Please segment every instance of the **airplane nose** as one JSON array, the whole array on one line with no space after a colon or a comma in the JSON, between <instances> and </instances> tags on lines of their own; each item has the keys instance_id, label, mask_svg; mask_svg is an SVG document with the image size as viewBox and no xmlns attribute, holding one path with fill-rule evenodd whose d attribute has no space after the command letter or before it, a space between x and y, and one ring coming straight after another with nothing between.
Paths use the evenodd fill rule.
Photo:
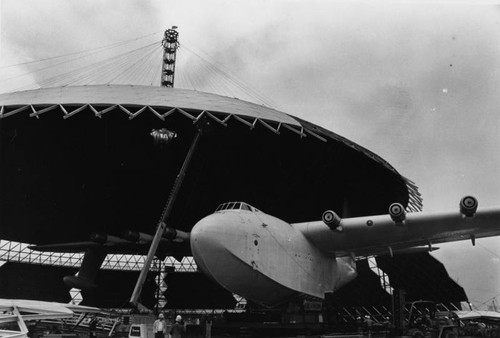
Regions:
<instances>
[{"instance_id":1,"label":"airplane nose","mask_svg":"<svg viewBox=\"0 0 500 338\"><path fill-rule=\"evenodd\" d=\"M212 276L213 270L213 265L219 260L226 250L225 246L223 244L225 234L224 231L224 225L221 219L216 214L205 217L201 220L192 228L190 236L190 243L193 256L199 268L205 273Z\"/></svg>"}]
</instances>

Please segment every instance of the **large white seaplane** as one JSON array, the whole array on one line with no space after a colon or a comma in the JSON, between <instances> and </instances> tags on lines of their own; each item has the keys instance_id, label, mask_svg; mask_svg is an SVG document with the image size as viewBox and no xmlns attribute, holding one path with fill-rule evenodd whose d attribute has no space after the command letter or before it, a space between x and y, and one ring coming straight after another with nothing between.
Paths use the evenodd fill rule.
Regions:
<instances>
[{"instance_id":1,"label":"large white seaplane","mask_svg":"<svg viewBox=\"0 0 500 338\"><path fill-rule=\"evenodd\" d=\"M323 298L326 293L333 292L356 277L356 257L374 255L392 255L434 249L433 244L468 239L474 244L476 238L500 235L500 208L478 208L478 200L470 195L462 199L456 212L428 213L405 213L403 206L397 203L391 204L388 215L342 219L333 211L325 211L321 221L291 224L260 211L246 203L234 202L222 204L214 213L202 219L192 229L190 238L192 252L195 260L201 270L231 292L263 304L276 304L297 294Z\"/></svg>"},{"instance_id":2,"label":"large white seaplane","mask_svg":"<svg viewBox=\"0 0 500 338\"><path fill-rule=\"evenodd\" d=\"M456 211L433 213L418 212L406 213L403 206L397 202L389 206L388 214L362 217L342 218L329 209L323 213L321 221L290 224L282 220L267 214L244 202L230 202L222 204L211 214L198 221L189 233L164 226L162 241L189 241L192 254L200 270L227 290L260 304L274 306L298 296L322 299L357 277L356 258L381 255L395 255L436 250L435 244L469 239L474 246L477 238L500 235L500 208L478 208L478 200L470 195L462 198ZM126 247L134 243L148 244L153 242L154 236L138 232L121 238L109 236L93 246L85 244L86 252L79 274L65 277L65 282L70 286L83 289L96 287L93 280L106 253L115 251L117 247ZM35 250L50 251L75 251L75 243L34 246Z\"/></svg>"}]
</instances>

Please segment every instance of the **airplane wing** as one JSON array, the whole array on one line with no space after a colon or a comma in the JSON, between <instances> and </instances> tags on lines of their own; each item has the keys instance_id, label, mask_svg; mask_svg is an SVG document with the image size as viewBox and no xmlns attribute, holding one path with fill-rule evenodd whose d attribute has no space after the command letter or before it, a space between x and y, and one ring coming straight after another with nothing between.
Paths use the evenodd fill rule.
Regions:
<instances>
[{"instance_id":1,"label":"airplane wing","mask_svg":"<svg viewBox=\"0 0 500 338\"><path fill-rule=\"evenodd\" d=\"M495 236L500 235L500 208L485 208L477 209L477 200L472 197L467 197L461 200L460 209L454 212L426 213L422 212L405 214L402 206L398 204L390 206L389 214L383 215L340 219L337 215L324 213L323 221L315 222L292 224L298 229L312 242L323 251L336 256L342 256L354 254L356 256L387 255L414 250L419 250L423 247L427 247L427 251L431 251L434 244L462 240L471 240L474 246L476 238Z\"/></svg>"},{"instance_id":2,"label":"airplane wing","mask_svg":"<svg viewBox=\"0 0 500 338\"><path fill-rule=\"evenodd\" d=\"M90 249L96 249L103 250L108 254L131 254L144 255L148 252L153 236L147 234L128 231L120 236L92 233L89 240L76 242L56 243L33 245L29 247L32 250L46 252L74 253L85 252ZM167 255L176 256L185 256L190 255L190 247L188 242L189 234L181 231L173 230L169 230L170 237L161 239L158 251L158 255L163 256Z\"/></svg>"},{"instance_id":3,"label":"airplane wing","mask_svg":"<svg viewBox=\"0 0 500 338\"><path fill-rule=\"evenodd\" d=\"M108 254L117 254L144 255L148 253L153 237L152 235L126 230L119 236L93 233L88 241L46 244L28 246L32 250L46 252L81 253L85 252L78 275L73 275L66 276L62 279L67 286L84 290L93 289L98 287L95 280L99 269ZM189 234L182 231L171 228L167 228L156 253L157 257L163 260L167 255L172 256L180 262L184 256L190 255Z\"/></svg>"},{"instance_id":4,"label":"airplane wing","mask_svg":"<svg viewBox=\"0 0 500 338\"><path fill-rule=\"evenodd\" d=\"M60 243L40 245L33 245L28 247L32 250L44 252L73 253L85 252L89 249L94 248L102 248L109 254L132 254L145 255L149 248L149 244L123 243L116 244L114 243L98 243L91 241L83 241L81 242L76 242Z\"/></svg>"},{"instance_id":5,"label":"airplane wing","mask_svg":"<svg viewBox=\"0 0 500 338\"><path fill-rule=\"evenodd\" d=\"M84 252L89 248L98 247L102 246L102 244L91 241L81 241L83 242L60 243L41 245L35 245L29 246L29 249L37 251L46 252L71 253L75 253Z\"/></svg>"}]
</instances>

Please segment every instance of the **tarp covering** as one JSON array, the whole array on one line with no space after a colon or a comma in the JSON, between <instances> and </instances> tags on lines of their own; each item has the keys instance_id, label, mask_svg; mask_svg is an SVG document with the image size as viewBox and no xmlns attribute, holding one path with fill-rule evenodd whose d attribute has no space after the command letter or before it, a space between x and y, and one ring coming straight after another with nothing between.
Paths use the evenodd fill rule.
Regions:
<instances>
[{"instance_id":1,"label":"tarp covering","mask_svg":"<svg viewBox=\"0 0 500 338\"><path fill-rule=\"evenodd\" d=\"M1 106L44 105L50 105L57 104L75 106L94 103L110 105L128 105L158 107L174 107L187 110L207 111L228 114L235 114L254 118L258 118L300 126L299 122L293 117L273 109L260 105L236 99L203 92L181 89L147 86L107 85L97 85L95 86L77 86L59 87L0 94L0 102Z\"/></svg>"}]
</instances>

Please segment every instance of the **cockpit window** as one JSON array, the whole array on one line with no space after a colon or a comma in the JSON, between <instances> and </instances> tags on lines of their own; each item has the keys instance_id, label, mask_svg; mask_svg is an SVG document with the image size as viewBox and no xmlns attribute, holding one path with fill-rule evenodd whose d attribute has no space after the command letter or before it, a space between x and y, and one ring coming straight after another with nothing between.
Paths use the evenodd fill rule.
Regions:
<instances>
[{"instance_id":1,"label":"cockpit window","mask_svg":"<svg viewBox=\"0 0 500 338\"><path fill-rule=\"evenodd\" d=\"M241 210L255 212L259 212L259 210L253 207L246 203L242 202L228 202L222 204L218 206L215 212L218 212L226 210Z\"/></svg>"}]
</instances>

